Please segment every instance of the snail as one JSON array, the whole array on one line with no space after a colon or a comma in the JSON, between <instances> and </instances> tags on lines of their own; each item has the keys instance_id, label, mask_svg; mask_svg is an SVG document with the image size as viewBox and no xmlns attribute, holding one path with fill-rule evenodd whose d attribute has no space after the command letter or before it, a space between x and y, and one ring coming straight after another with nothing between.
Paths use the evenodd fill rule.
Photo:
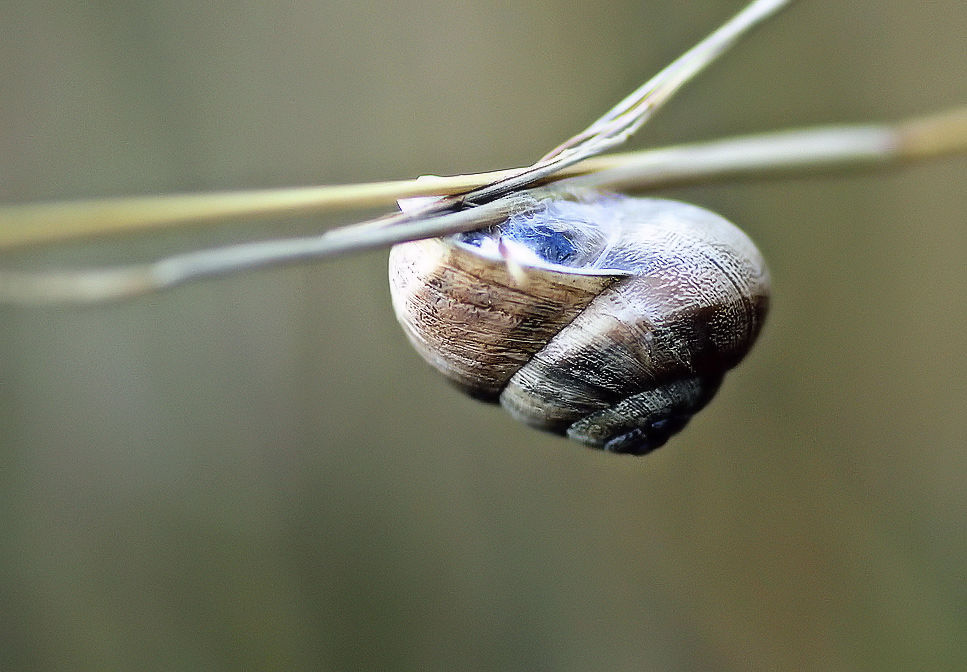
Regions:
<instances>
[{"instance_id":1,"label":"snail","mask_svg":"<svg viewBox=\"0 0 967 672\"><path fill-rule=\"evenodd\" d=\"M526 200L505 220L484 230L396 245L390 252L390 287L395 313L411 343L424 359L472 397L501 404L512 416L534 427L564 435L592 447L620 453L644 454L662 445L712 399L726 373L746 355L761 329L769 303L769 273L760 252L742 231L717 214L687 203L597 192L573 192Z\"/></svg>"}]
</instances>

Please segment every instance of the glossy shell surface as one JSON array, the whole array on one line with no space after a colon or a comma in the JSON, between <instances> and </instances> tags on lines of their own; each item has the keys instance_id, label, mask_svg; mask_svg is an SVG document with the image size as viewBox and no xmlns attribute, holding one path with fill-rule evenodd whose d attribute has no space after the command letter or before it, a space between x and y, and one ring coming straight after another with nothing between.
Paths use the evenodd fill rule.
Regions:
<instances>
[{"instance_id":1,"label":"glossy shell surface","mask_svg":"<svg viewBox=\"0 0 967 672\"><path fill-rule=\"evenodd\" d=\"M504 222L485 231L394 246L390 258L390 284L394 310L409 339L421 356L463 390L477 398L501 403L514 417L538 428L565 435L595 448L641 454L660 446L712 398L725 372L741 360L758 336L768 307L769 279L765 263L751 240L728 220L701 208L681 202L588 192L530 202Z\"/></svg>"}]
</instances>

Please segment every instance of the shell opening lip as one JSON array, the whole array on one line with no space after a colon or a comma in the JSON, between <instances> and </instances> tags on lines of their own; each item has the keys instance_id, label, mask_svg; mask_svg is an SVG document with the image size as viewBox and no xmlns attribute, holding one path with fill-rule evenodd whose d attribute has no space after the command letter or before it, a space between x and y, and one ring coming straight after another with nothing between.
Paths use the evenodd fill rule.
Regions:
<instances>
[{"instance_id":1,"label":"shell opening lip","mask_svg":"<svg viewBox=\"0 0 967 672\"><path fill-rule=\"evenodd\" d=\"M632 271L624 269L605 267L582 267L555 263L535 257L519 258L515 254L507 255L501 254L496 246L484 247L460 239L460 234L446 237L448 242L470 253L493 262L512 264L526 271L531 269L536 270L556 272L564 274L598 277L619 277L635 275Z\"/></svg>"},{"instance_id":2,"label":"shell opening lip","mask_svg":"<svg viewBox=\"0 0 967 672\"><path fill-rule=\"evenodd\" d=\"M598 192L569 193L562 198L542 198L512 213L503 221L485 228L456 234L448 239L461 249L486 260L506 264L513 273L527 269L596 277L621 277L635 274L635 269L625 265L614 255L622 246L628 216L625 198Z\"/></svg>"}]
</instances>

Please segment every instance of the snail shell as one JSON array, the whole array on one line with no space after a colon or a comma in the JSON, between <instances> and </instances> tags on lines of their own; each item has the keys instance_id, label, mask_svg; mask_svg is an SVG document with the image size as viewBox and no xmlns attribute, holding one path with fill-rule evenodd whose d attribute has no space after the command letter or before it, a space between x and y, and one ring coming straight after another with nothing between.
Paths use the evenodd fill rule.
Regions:
<instances>
[{"instance_id":1,"label":"snail shell","mask_svg":"<svg viewBox=\"0 0 967 672\"><path fill-rule=\"evenodd\" d=\"M724 375L746 355L760 331L769 303L769 275L761 254L745 234L721 216L682 202L578 191L526 202L505 221L486 230L396 245L390 253L390 286L395 313L413 346L431 364L471 396L499 403L516 418L541 429L563 434L590 446L616 452L643 454L662 445L712 399Z\"/></svg>"}]
</instances>

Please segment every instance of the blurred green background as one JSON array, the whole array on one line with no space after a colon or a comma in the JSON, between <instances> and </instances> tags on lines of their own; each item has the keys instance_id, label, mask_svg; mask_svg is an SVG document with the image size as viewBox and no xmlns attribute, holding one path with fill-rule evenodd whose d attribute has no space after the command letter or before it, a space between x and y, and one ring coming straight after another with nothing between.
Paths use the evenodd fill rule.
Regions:
<instances>
[{"instance_id":1,"label":"blurred green background","mask_svg":"<svg viewBox=\"0 0 967 672\"><path fill-rule=\"evenodd\" d=\"M774 309L759 345L685 432L647 459L608 456L535 431L454 392L410 350L391 313L382 253L222 278L129 302L83 309L0 307L0 669L201 669L862 670L967 668L967 270L967 164L963 158L904 170L710 186L667 192L719 211L759 241L774 274ZM492 169L526 164L587 123L741 7L740 1L593 3L557 0L494 7L444 2L52 2L0 4L0 202L376 180ZM967 5L963 1L801 0L702 76L632 141L638 147L813 123L890 119L967 102ZM137 260L229 241L311 232L371 213L235 224L186 232L98 241L6 255L2 263L30 269Z\"/></svg>"}]
</instances>

